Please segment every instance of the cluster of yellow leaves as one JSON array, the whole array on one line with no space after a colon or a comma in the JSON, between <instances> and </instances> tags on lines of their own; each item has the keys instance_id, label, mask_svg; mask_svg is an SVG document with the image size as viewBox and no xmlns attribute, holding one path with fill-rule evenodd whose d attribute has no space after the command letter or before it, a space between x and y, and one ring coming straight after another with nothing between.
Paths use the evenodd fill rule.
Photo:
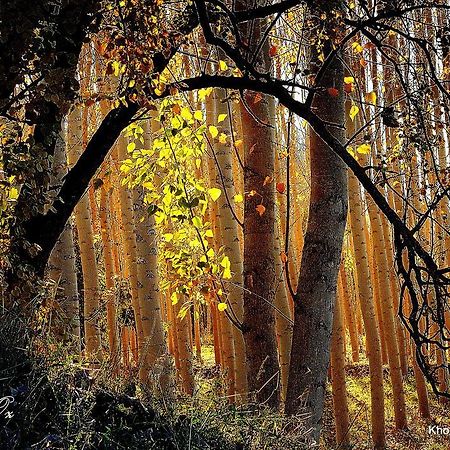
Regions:
<instances>
[{"instance_id":1,"label":"cluster of yellow leaves","mask_svg":"<svg viewBox=\"0 0 450 450\"><path fill-rule=\"evenodd\" d=\"M153 140L150 147L146 149L143 128L138 124L130 125L127 134L131 138L127 148L130 157L122 162L121 169L124 175L123 182L131 187L142 185L145 189L145 201L149 206L149 213L153 215L160 236L159 247L162 287L170 290L172 303L178 302L179 298L209 298L208 293L217 291L214 287L221 279L228 279L232 277L230 261L221 248L216 251L211 247L214 235L210 223L206 221L206 211L210 201L216 202L222 195L221 189L214 186L208 188L206 182L200 177L198 172L206 146L205 135L208 131L213 138L218 137L219 131L216 126L207 126L204 122L204 115L201 110L193 111L179 99L162 99L158 112L153 119L160 123L159 131L152 133ZM220 114L217 120L218 125L227 118L227 114ZM179 313L186 314L186 302ZM206 91L202 92L206 96L211 93Z\"/></svg>"}]
</instances>

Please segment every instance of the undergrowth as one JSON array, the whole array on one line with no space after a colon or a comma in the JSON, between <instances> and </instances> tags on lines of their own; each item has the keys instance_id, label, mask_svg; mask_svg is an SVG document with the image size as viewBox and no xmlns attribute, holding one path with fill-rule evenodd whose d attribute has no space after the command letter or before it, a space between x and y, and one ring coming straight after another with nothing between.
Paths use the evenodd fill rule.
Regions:
<instances>
[{"instance_id":1,"label":"undergrowth","mask_svg":"<svg viewBox=\"0 0 450 450\"><path fill-rule=\"evenodd\" d=\"M196 368L198 390L192 398L177 393L175 398L154 398L135 382L134 373L123 372L113 378L109 362L105 361L94 369L84 361L72 356L64 345L43 338L30 331L31 327L19 320L16 315L8 314L0 317L0 398L14 400L0 405L0 450L49 449L85 450L154 449L230 450L247 449L309 449L300 417L289 419L261 407L242 407L231 404L226 397L217 394L223 389L221 375L203 367Z\"/></svg>"}]
</instances>

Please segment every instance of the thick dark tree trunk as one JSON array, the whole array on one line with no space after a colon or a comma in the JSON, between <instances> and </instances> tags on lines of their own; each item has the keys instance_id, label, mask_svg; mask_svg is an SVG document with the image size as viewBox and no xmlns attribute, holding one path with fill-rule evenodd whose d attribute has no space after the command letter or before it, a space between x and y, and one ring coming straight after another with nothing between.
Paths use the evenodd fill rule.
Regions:
<instances>
[{"instance_id":1,"label":"thick dark tree trunk","mask_svg":"<svg viewBox=\"0 0 450 450\"><path fill-rule=\"evenodd\" d=\"M344 162L312 131L310 143L311 191L309 215L302 256L297 292L295 298L293 341L286 404L286 413L293 414L303 408L309 415L308 421L313 430L313 438L318 441L320 433L331 337L338 273L347 213L347 172ZM344 70L342 61L338 55L330 63L318 84L325 89L316 95L313 102L313 107L320 118L328 122L343 124L345 116L343 85ZM344 129L328 127L334 136L342 142L344 138ZM339 96L332 97L326 90L331 87L339 88Z\"/></svg>"}]
</instances>

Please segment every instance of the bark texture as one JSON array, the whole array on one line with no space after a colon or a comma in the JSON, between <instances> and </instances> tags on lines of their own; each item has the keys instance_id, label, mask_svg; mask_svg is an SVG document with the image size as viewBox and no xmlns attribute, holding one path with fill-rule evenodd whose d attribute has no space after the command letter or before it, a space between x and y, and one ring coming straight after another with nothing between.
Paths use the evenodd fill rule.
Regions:
<instances>
[{"instance_id":1,"label":"bark texture","mask_svg":"<svg viewBox=\"0 0 450 450\"><path fill-rule=\"evenodd\" d=\"M303 407L309 415L308 423L313 429L312 436L317 442L320 435L327 372L329 361L330 344L338 276L347 212L347 172L344 164L322 140L315 133L311 131L310 142L311 193L307 230L305 236L297 292L294 299L294 323L291 359L286 404L286 413L295 414ZM345 123L344 95L332 97L325 91L316 95L313 102L314 109L323 120L334 123ZM318 83L325 88L332 86L342 86L344 71L342 60L338 57L334 57ZM328 127L335 138L342 142L345 138L343 129Z\"/></svg>"}]
</instances>

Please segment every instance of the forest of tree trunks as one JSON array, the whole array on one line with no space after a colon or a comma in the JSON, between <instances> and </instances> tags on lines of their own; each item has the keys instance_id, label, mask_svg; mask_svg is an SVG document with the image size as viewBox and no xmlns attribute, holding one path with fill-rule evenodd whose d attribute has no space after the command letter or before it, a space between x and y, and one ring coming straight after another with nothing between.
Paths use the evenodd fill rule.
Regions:
<instances>
[{"instance_id":1,"label":"forest of tree trunks","mask_svg":"<svg viewBox=\"0 0 450 450\"><path fill-rule=\"evenodd\" d=\"M450 5L449 1L332 0L233 1L65 0L9 0L0 6L0 449L141 449L447 449L450 445Z\"/></svg>"}]
</instances>

